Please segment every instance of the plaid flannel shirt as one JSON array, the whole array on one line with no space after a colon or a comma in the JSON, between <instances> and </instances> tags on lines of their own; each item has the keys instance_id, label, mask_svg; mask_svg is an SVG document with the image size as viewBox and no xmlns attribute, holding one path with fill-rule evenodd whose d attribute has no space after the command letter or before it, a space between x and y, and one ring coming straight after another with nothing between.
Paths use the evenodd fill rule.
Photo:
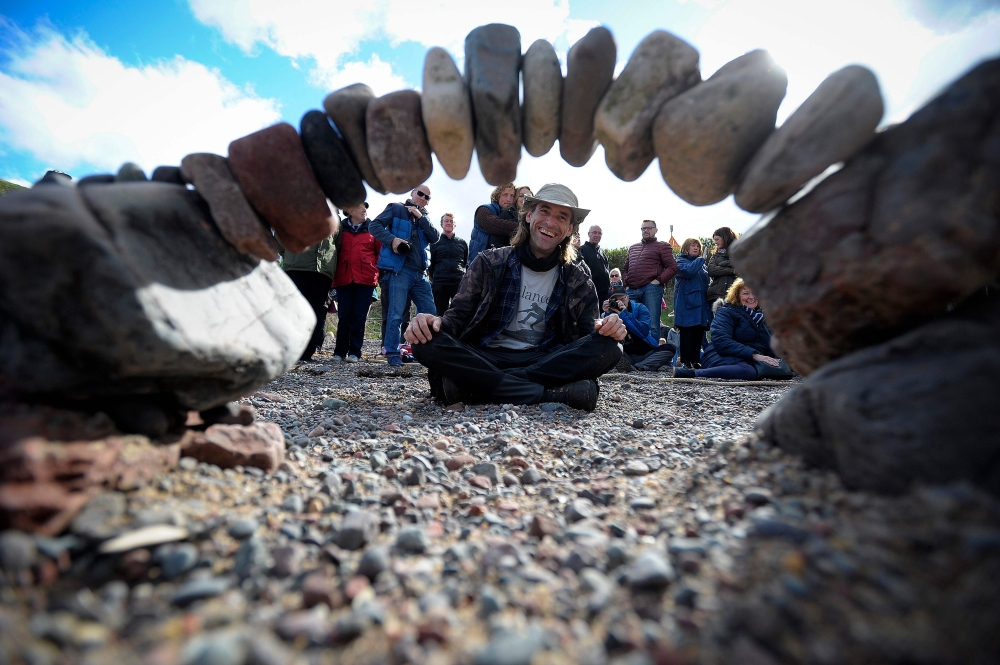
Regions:
<instances>
[{"instance_id":1,"label":"plaid flannel shirt","mask_svg":"<svg viewBox=\"0 0 1000 665\"><path fill-rule=\"evenodd\" d=\"M521 279L521 264L515 252L511 252L506 264L508 269L505 273L498 292L498 298L485 327L485 332L479 339L480 348L485 348L505 330L517 313ZM555 333L551 321L557 312L565 290L565 285L562 272L563 267L559 265L555 269L559 271L546 311L545 318L546 327L544 336L537 348L543 351L548 349L555 337Z\"/></svg>"}]
</instances>

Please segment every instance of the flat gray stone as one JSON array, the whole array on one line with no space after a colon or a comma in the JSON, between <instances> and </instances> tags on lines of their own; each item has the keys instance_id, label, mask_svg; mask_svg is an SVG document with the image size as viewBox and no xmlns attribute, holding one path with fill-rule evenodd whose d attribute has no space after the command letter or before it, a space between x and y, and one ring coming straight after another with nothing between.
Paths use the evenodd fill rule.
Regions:
<instances>
[{"instance_id":1,"label":"flat gray stone","mask_svg":"<svg viewBox=\"0 0 1000 665\"><path fill-rule=\"evenodd\" d=\"M324 110L333 121L342 136L355 163L364 179L372 189L382 194L388 193L376 174L368 153L366 126L366 112L368 106L376 97L371 88L363 83L358 83L346 87L329 94L323 101Z\"/></svg>"},{"instance_id":2,"label":"flat gray stone","mask_svg":"<svg viewBox=\"0 0 1000 665\"><path fill-rule=\"evenodd\" d=\"M475 144L481 172L488 183L497 186L514 181L521 152L521 120L519 96L519 75L521 60L520 35L516 28L502 24L489 24L474 29L467 36L465 42L465 77L470 93L475 120Z\"/></svg>"},{"instance_id":3,"label":"flat gray stone","mask_svg":"<svg viewBox=\"0 0 1000 665\"><path fill-rule=\"evenodd\" d=\"M502 475L499 467L496 463L479 463L472 466L470 470L474 475L484 476L489 479L494 486L499 485Z\"/></svg>"},{"instance_id":4,"label":"flat gray stone","mask_svg":"<svg viewBox=\"0 0 1000 665\"><path fill-rule=\"evenodd\" d=\"M180 186L161 183L139 182L81 188L47 187L13 193L0 199L0 340L0 381L14 387L21 395L60 394L83 398L112 398L140 394L176 402L188 409L205 410L251 393L293 367L315 326L315 314L289 278L274 264L242 255L219 235L211 221L209 209L199 195ZM48 268L39 272L37 263L27 257L45 255Z\"/></svg>"},{"instance_id":5,"label":"flat gray stone","mask_svg":"<svg viewBox=\"0 0 1000 665\"><path fill-rule=\"evenodd\" d=\"M366 126L368 153L379 179L388 191L398 194L406 193L423 183L430 177L433 167L430 147L423 126L420 94L410 89L387 94L372 101L367 107Z\"/></svg>"},{"instance_id":6,"label":"flat gray stone","mask_svg":"<svg viewBox=\"0 0 1000 665\"><path fill-rule=\"evenodd\" d=\"M677 578L676 572L670 562L660 553L652 550L648 550L640 554L631 566L628 575L629 586L635 591L649 591L662 590Z\"/></svg>"},{"instance_id":7,"label":"flat gray stone","mask_svg":"<svg viewBox=\"0 0 1000 665\"><path fill-rule=\"evenodd\" d=\"M592 29L582 38L572 46L567 55L567 72L563 87L560 133L560 154L567 163L577 167L584 166L596 150L597 142L594 130L594 116L601 100L612 82L616 61L617 50L613 36L607 28L601 26Z\"/></svg>"},{"instance_id":8,"label":"flat gray stone","mask_svg":"<svg viewBox=\"0 0 1000 665\"><path fill-rule=\"evenodd\" d=\"M701 81L698 52L685 41L665 31L657 30L643 39L636 48L624 69L607 90L597 109L594 120L595 137L604 146L607 166L617 177L625 181L634 181L645 171L655 156L653 147L652 128L655 117L665 103Z\"/></svg>"},{"instance_id":9,"label":"flat gray stone","mask_svg":"<svg viewBox=\"0 0 1000 665\"><path fill-rule=\"evenodd\" d=\"M469 171L475 141L471 101L466 84L451 55L443 48L433 47L426 53L423 71L421 105L423 122L429 144L445 171L452 179L462 180Z\"/></svg>"},{"instance_id":10,"label":"flat gray stone","mask_svg":"<svg viewBox=\"0 0 1000 665\"><path fill-rule=\"evenodd\" d=\"M869 69L856 65L850 65L828 76L791 116L769 137L750 162L735 194L735 202L742 208L751 212L766 212L784 203L804 185L831 165L846 160L862 149L874 136L875 130L883 115L884 107L877 79Z\"/></svg>"},{"instance_id":11,"label":"flat gray stone","mask_svg":"<svg viewBox=\"0 0 1000 665\"><path fill-rule=\"evenodd\" d=\"M528 153L536 157L544 155L552 148L560 133L561 110L563 79L559 60L551 43L542 38L532 43L523 56L521 68L523 99L521 108L523 143Z\"/></svg>"},{"instance_id":12,"label":"flat gray stone","mask_svg":"<svg viewBox=\"0 0 1000 665\"><path fill-rule=\"evenodd\" d=\"M430 541L428 536L423 528L414 526L401 529L396 540L396 548L403 553L415 554L423 553L429 547Z\"/></svg>"},{"instance_id":13,"label":"flat gray stone","mask_svg":"<svg viewBox=\"0 0 1000 665\"><path fill-rule=\"evenodd\" d=\"M379 516L364 509L346 513L336 539L336 544L343 549L352 550L360 549L375 539L379 532L380 524Z\"/></svg>"},{"instance_id":14,"label":"flat gray stone","mask_svg":"<svg viewBox=\"0 0 1000 665\"><path fill-rule=\"evenodd\" d=\"M733 192L743 169L774 129L776 114L787 88L787 77L764 50L756 50L739 57L724 66L710 78L664 104L654 122L653 139L663 178L674 193L690 204L700 206L715 204Z\"/></svg>"},{"instance_id":15,"label":"flat gray stone","mask_svg":"<svg viewBox=\"0 0 1000 665\"><path fill-rule=\"evenodd\" d=\"M278 259L278 245L269 227L261 220L243 194L228 166L228 160L221 156L208 153L189 154L181 161L181 174L185 182L192 184L208 204L213 220L223 237L240 251L270 261Z\"/></svg>"},{"instance_id":16,"label":"flat gray stone","mask_svg":"<svg viewBox=\"0 0 1000 665\"><path fill-rule=\"evenodd\" d=\"M124 182L143 182L148 180L144 171L137 165L131 162L125 162L120 168L115 177L115 182L123 183Z\"/></svg>"},{"instance_id":17,"label":"flat gray stone","mask_svg":"<svg viewBox=\"0 0 1000 665\"><path fill-rule=\"evenodd\" d=\"M224 578L198 578L190 581L181 586L171 600L174 605L181 606L185 606L197 601L215 597L223 593L230 585L229 581Z\"/></svg>"}]
</instances>

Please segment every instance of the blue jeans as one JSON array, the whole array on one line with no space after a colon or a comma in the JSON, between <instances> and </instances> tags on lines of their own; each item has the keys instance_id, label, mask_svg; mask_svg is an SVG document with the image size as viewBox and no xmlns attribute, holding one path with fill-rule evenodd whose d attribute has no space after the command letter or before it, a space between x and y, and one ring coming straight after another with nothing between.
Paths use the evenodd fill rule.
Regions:
<instances>
[{"instance_id":1,"label":"blue jeans","mask_svg":"<svg viewBox=\"0 0 1000 665\"><path fill-rule=\"evenodd\" d=\"M389 312L384 342L387 360L399 357L400 328L404 309L406 305L408 296L416 306L418 313L427 313L434 314L436 311L430 284L425 275L409 268L404 267L397 273L392 273L386 276L389 296L388 306Z\"/></svg>"},{"instance_id":2,"label":"blue jeans","mask_svg":"<svg viewBox=\"0 0 1000 665\"><path fill-rule=\"evenodd\" d=\"M658 340L660 336L660 323L661 307L664 291L663 285L656 285L650 284L637 289L627 289L627 294L630 300L642 303L649 310L650 318L650 331Z\"/></svg>"}]
</instances>

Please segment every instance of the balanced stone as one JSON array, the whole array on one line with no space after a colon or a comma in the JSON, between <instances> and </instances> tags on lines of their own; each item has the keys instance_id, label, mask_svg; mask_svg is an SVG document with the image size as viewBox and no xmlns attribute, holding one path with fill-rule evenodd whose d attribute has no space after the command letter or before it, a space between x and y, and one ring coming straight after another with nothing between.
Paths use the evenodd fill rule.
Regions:
<instances>
[{"instance_id":1,"label":"balanced stone","mask_svg":"<svg viewBox=\"0 0 1000 665\"><path fill-rule=\"evenodd\" d=\"M679 197L691 204L701 206L717 203L733 192L742 170L774 129L776 114L787 88L787 77L765 51L757 49L726 64L709 79L667 102L661 109L654 123L653 134L654 147L664 180Z\"/></svg>"},{"instance_id":2,"label":"balanced stone","mask_svg":"<svg viewBox=\"0 0 1000 665\"><path fill-rule=\"evenodd\" d=\"M146 182L74 188L48 187L13 193L0 199L0 339L0 383L25 396L55 394L81 399L143 395L198 411L231 401L256 390L293 367L315 324L315 316L292 282L273 263L252 260L238 252L216 232L207 206L197 193L176 185ZM41 272L26 258L44 253L49 268Z\"/></svg>"},{"instance_id":3,"label":"balanced stone","mask_svg":"<svg viewBox=\"0 0 1000 665\"><path fill-rule=\"evenodd\" d=\"M561 106L563 90L563 78L559 60L551 43L543 39L538 39L532 44L523 55L521 74L523 87L522 120L523 143L528 153L536 157L546 154L553 146L560 133Z\"/></svg>"},{"instance_id":4,"label":"balanced stone","mask_svg":"<svg viewBox=\"0 0 1000 665\"><path fill-rule=\"evenodd\" d=\"M421 105L423 121L429 143L446 173L452 178L458 180L463 179L469 171L474 145L474 132L471 103L468 90L460 72L450 54L442 48L434 47L427 52L424 63Z\"/></svg>"},{"instance_id":5,"label":"balanced stone","mask_svg":"<svg viewBox=\"0 0 1000 665\"><path fill-rule=\"evenodd\" d=\"M180 168L176 166L158 166L153 172L150 178L152 181L183 185L185 182L181 175Z\"/></svg>"},{"instance_id":6,"label":"balanced stone","mask_svg":"<svg viewBox=\"0 0 1000 665\"><path fill-rule=\"evenodd\" d=\"M388 193L376 173L369 156L367 144L366 121L367 106L377 97L370 87L362 83L357 83L331 93L324 100L324 110L333 121L344 140L362 176L371 188L382 194Z\"/></svg>"},{"instance_id":7,"label":"balanced stone","mask_svg":"<svg viewBox=\"0 0 1000 665\"><path fill-rule=\"evenodd\" d=\"M355 206L364 202L367 194L360 173L349 156L343 142L331 125L329 119L322 111L312 110L305 113L300 122L301 141L307 158L318 183L328 199L337 207L343 209Z\"/></svg>"},{"instance_id":8,"label":"balanced stone","mask_svg":"<svg viewBox=\"0 0 1000 665\"><path fill-rule=\"evenodd\" d=\"M601 101L594 119L595 134L599 142L604 146L606 163L611 171L622 180L633 181L643 173L654 158L652 131L653 121L664 103L701 81L698 52L685 41L665 31L659 30L650 34L639 43L622 72L612 84Z\"/></svg>"},{"instance_id":9,"label":"balanced stone","mask_svg":"<svg viewBox=\"0 0 1000 665\"><path fill-rule=\"evenodd\" d=\"M797 372L806 374L840 355L886 340L925 321L990 283L1000 272L1000 218L997 213L996 196L1000 184L1000 59L990 60L973 69L903 123L881 132L865 149L803 197L749 232L733 246L733 260L739 274L747 280L763 307L781 354Z\"/></svg>"},{"instance_id":10,"label":"balanced stone","mask_svg":"<svg viewBox=\"0 0 1000 665\"><path fill-rule=\"evenodd\" d=\"M610 31L604 27L595 27L570 48L567 57L567 73L563 88L560 134L560 154L567 163L577 167L585 165L595 151L597 145L594 129L594 116L600 102L612 82L617 52L615 41Z\"/></svg>"},{"instance_id":11,"label":"balanced stone","mask_svg":"<svg viewBox=\"0 0 1000 665\"><path fill-rule=\"evenodd\" d=\"M147 177L143 170L137 165L131 162L125 162L120 168L115 178L115 182L140 182L147 181Z\"/></svg>"},{"instance_id":12,"label":"balanced stone","mask_svg":"<svg viewBox=\"0 0 1000 665\"><path fill-rule=\"evenodd\" d=\"M519 74L521 62L520 35L516 28L502 24L491 24L475 28L467 36L465 42L465 74L471 97L475 119L476 147L481 173L490 185L502 185L515 179L521 148L521 123L519 100Z\"/></svg>"},{"instance_id":13,"label":"balanced stone","mask_svg":"<svg viewBox=\"0 0 1000 665\"><path fill-rule=\"evenodd\" d=\"M994 296L973 299L950 314L885 343L849 354L822 367L763 414L760 421L766 439L790 452L802 455L808 463L838 471L846 487L888 493L905 492L915 481L931 485L968 481L1000 496L1000 416L994 400L1000 389L1000 341L995 333L1000 327L1000 301Z\"/></svg>"},{"instance_id":14,"label":"balanced stone","mask_svg":"<svg viewBox=\"0 0 1000 665\"><path fill-rule=\"evenodd\" d=\"M388 191L398 194L407 193L427 180L431 174L433 167L430 148L424 128L421 113L421 98L417 91L405 90L387 94L371 102L367 108L366 125L368 152L378 177Z\"/></svg>"},{"instance_id":15,"label":"balanced stone","mask_svg":"<svg viewBox=\"0 0 1000 665\"><path fill-rule=\"evenodd\" d=\"M93 174L91 175L85 176L76 182L76 186L80 187L103 184L109 184L115 182L115 174Z\"/></svg>"},{"instance_id":16,"label":"balanced stone","mask_svg":"<svg viewBox=\"0 0 1000 665\"><path fill-rule=\"evenodd\" d=\"M185 182L192 184L206 201L211 211L213 220L224 238L240 251L270 261L278 259L278 246L270 230L257 215L246 199L231 172L226 158L210 153L197 153L185 156L181 164L181 173Z\"/></svg>"},{"instance_id":17,"label":"balanced stone","mask_svg":"<svg viewBox=\"0 0 1000 665\"><path fill-rule=\"evenodd\" d=\"M293 252L299 252L337 232L337 218L332 215L324 193L318 184L303 150L299 135L292 126L286 123L280 123L233 141L229 146L229 166L247 199L271 226L284 247Z\"/></svg>"},{"instance_id":18,"label":"balanced stone","mask_svg":"<svg viewBox=\"0 0 1000 665\"><path fill-rule=\"evenodd\" d=\"M850 65L828 76L794 113L771 135L750 162L735 194L735 202L742 208L751 212L765 212L782 204L804 185L831 165L846 160L862 149L874 137L874 132L883 115L884 107L876 76L868 69L857 65Z\"/></svg>"}]
</instances>

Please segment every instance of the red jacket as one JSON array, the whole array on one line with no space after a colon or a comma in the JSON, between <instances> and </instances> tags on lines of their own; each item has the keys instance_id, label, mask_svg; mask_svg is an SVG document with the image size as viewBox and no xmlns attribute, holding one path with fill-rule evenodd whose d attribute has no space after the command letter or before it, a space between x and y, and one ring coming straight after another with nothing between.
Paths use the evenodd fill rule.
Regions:
<instances>
[{"instance_id":1,"label":"red jacket","mask_svg":"<svg viewBox=\"0 0 1000 665\"><path fill-rule=\"evenodd\" d=\"M655 279L659 280L661 285L665 285L678 273L678 267L669 243L653 240L649 242L640 242L629 247L622 272L624 285L629 288L636 289L644 287L649 284Z\"/></svg>"},{"instance_id":2,"label":"red jacket","mask_svg":"<svg viewBox=\"0 0 1000 665\"><path fill-rule=\"evenodd\" d=\"M378 275L377 260L382 244L374 238L368 230L368 221L364 221L355 232L349 222L342 223L340 234L338 238L339 247L337 255L337 265L332 288L353 284L376 286L378 282Z\"/></svg>"}]
</instances>

